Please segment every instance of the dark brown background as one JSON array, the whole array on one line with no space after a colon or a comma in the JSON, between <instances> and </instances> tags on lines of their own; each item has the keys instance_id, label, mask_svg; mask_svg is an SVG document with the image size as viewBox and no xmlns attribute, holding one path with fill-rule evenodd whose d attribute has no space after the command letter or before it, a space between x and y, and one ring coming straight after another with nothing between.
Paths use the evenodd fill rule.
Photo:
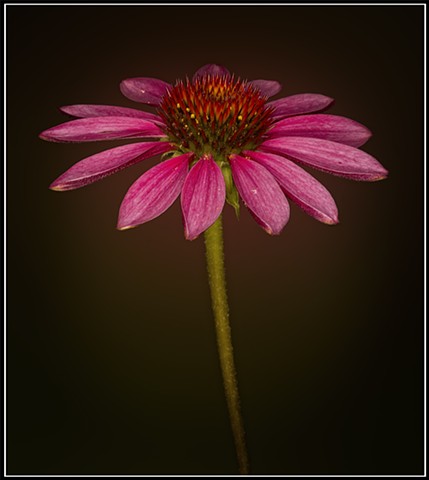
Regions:
<instances>
[{"instance_id":1,"label":"dark brown background","mask_svg":"<svg viewBox=\"0 0 429 480\"><path fill-rule=\"evenodd\" d=\"M204 63L220 63L244 78L278 79L284 85L282 95L308 92L323 93L337 99L331 113L349 116L367 125L375 134L364 148L390 170L390 179L377 183L354 182L315 172L338 201L341 224L333 228L319 223L293 207L290 223L279 237L267 236L244 209L238 223L230 207L225 214L225 237L232 324L243 409L253 474L422 474L423 465L423 331L422 292L423 194L422 111L423 55L423 7L287 7L201 7L71 7L7 7L8 197L8 425L8 474L235 474L236 466L217 357L205 270L203 240L184 241L178 202L157 220L125 233L115 230L118 207L131 182L157 161L152 159L86 188L66 193L48 191L48 184L77 160L113 145L109 142L77 145L45 143L36 137L42 130L66 120L56 107L77 102L135 106L119 93L119 81L131 76L152 76L171 81L192 73Z\"/></svg>"}]
</instances>

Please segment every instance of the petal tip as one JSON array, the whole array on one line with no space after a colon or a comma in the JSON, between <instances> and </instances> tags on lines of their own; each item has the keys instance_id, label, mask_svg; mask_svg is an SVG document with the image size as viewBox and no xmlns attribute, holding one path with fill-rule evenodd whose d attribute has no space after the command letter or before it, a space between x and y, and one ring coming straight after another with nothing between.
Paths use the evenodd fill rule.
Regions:
<instances>
[{"instance_id":1,"label":"petal tip","mask_svg":"<svg viewBox=\"0 0 429 480\"><path fill-rule=\"evenodd\" d=\"M357 142L356 147L360 147L362 146L370 140L373 135L372 131L363 125L362 126L362 131L360 141Z\"/></svg>"},{"instance_id":2,"label":"petal tip","mask_svg":"<svg viewBox=\"0 0 429 480\"><path fill-rule=\"evenodd\" d=\"M324 95L322 95L326 100L326 105L322 108L322 112L323 111L335 105L335 99L332 97Z\"/></svg>"},{"instance_id":3,"label":"petal tip","mask_svg":"<svg viewBox=\"0 0 429 480\"><path fill-rule=\"evenodd\" d=\"M386 170L385 172L376 177L375 177L374 181L378 181L383 180L388 178L389 174L390 173Z\"/></svg>"},{"instance_id":4,"label":"petal tip","mask_svg":"<svg viewBox=\"0 0 429 480\"><path fill-rule=\"evenodd\" d=\"M377 172L368 177L367 181L374 182L383 180L387 178L388 178L389 173L388 171L384 169L384 170Z\"/></svg>"},{"instance_id":5,"label":"petal tip","mask_svg":"<svg viewBox=\"0 0 429 480\"><path fill-rule=\"evenodd\" d=\"M324 217L326 218L321 219L322 222L327 225L331 226L336 225L340 223L338 217L333 218L329 217Z\"/></svg>"},{"instance_id":6,"label":"petal tip","mask_svg":"<svg viewBox=\"0 0 429 480\"><path fill-rule=\"evenodd\" d=\"M62 139L57 137L55 133L55 128L57 127L53 127L51 128L46 130L40 133L38 136L41 140L58 143L67 143L62 140Z\"/></svg>"},{"instance_id":7,"label":"petal tip","mask_svg":"<svg viewBox=\"0 0 429 480\"><path fill-rule=\"evenodd\" d=\"M58 110L62 113L66 114L70 116L74 116L70 114L69 111L70 106L68 105L67 105L65 106L58 107Z\"/></svg>"},{"instance_id":8,"label":"petal tip","mask_svg":"<svg viewBox=\"0 0 429 480\"><path fill-rule=\"evenodd\" d=\"M66 185L52 183L49 187L50 190L55 191L65 191L67 190Z\"/></svg>"},{"instance_id":9,"label":"petal tip","mask_svg":"<svg viewBox=\"0 0 429 480\"><path fill-rule=\"evenodd\" d=\"M126 79L121 81L119 87L121 92L124 93L123 90L128 88L129 83L129 79Z\"/></svg>"},{"instance_id":10,"label":"petal tip","mask_svg":"<svg viewBox=\"0 0 429 480\"><path fill-rule=\"evenodd\" d=\"M39 139L47 141L51 141L51 139L49 135L50 134L47 134L48 130L41 132L38 136Z\"/></svg>"},{"instance_id":11,"label":"petal tip","mask_svg":"<svg viewBox=\"0 0 429 480\"><path fill-rule=\"evenodd\" d=\"M191 241L192 241L198 238L199 234L197 233L190 232L185 229L184 235L186 240Z\"/></svg>"},{"instance_id":12,"label":"petal tip","mask_svg":"<svg viewBox=\"0 0 429 480\"><path fill-rule=\"evenodd\" d=\"M262 226L263 230L271 236L277 236L281 234L283 230L285 225L283 227L277 228L274 229L269 226Z\"/></svg>"},{"instance_id":13,"label":"petal tip","mask_svg":"<svg viewBox=\"0 0 429 480\"><path fill-rule=\"evenodd\" d=\"M230 73L227 68L220 64L212 63L210 64L206 64L201 67L195 72L193 76L193 80L194 80L199 77L209 74L210 75L218 75L230 77Z\"/></svg>"},{"instance_id":14,"label":"petal tip","mask_svg":"<svg viewBox=\"0 0 429 480\"><path fill-rule=\"evenodd\" d=\"M186 240L192 241L196 239L210 227L208 227L203 230L197 228L193 228L188 225L186 221L184 221L184 235Z\"/></svg>"},{"instance_id":15,"label":"petal tip","mask_svg":"<svg viewBox=\"0 0 429 480\"><path fill-rule=\"evenodd\" d=\"M118 229L116 230L123 231L132 229L136 227L136 225L123 225L123 226L119 224L118 224L116 228Z\"/></svg>"},{"instance_id":16,"label":"petal tip","mask_svg":"<svg viewBox=\"0 0 429 480\"><path fill-rule=\"evenodd\" d=\"M120 82L119 88L122 95L129 99L133 101L138 101L138 99L136 99L136 91L135 93L136 88L133 88L133 80L131 79L125 79ZM137 88L137 93L142 95L146 92L143 90L138 90Z\"/></svg>"}]
</instances>

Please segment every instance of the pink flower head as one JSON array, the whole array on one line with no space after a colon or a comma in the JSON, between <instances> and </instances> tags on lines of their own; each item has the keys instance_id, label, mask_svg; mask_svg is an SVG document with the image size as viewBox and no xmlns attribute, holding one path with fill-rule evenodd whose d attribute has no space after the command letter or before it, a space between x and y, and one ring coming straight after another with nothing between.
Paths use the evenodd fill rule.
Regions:
<instances>
[{"instance_id":1,"label":"pink flower head","mask_svg":"<svg viewBox=\"0 0 429 480\"><path fill-rule=\"evenodd\" d=\"M87 185L143 160L162 154L164 160L146 172L129 188L120 207L118 225L121 230L134 227L157 217L167 210L180 194L186 239L196 238L216 221L226 201L238 211L240 196L256 221L270 234L279 234L289 219L289 198L317 220L329 224L338 223L337 207L332 197L323 185L299 165L308 166L325 172L355 180L373 181L385 178L388 172L375 158L359 149L372 135L363 125L345 117L320 113L332 104L333 99L320 94L298 94L272 101L267 100L282 89L277 81L262 80L244 81L233 77L225 67L209 64L199 69L190 80L178 81L173 85L157 79L144 77L124 80L120 86L122 94L133 101L157 107L157 114L135 109L101 105L76 105L61 107L62 111L77 118L44 131L40 136L44 140L63 142L81 142L116 139L145 139L144 142L131 143L100 152L78 162L53 182L50 188L54 190L71 190Z\"/></svg>"}]
</instances>

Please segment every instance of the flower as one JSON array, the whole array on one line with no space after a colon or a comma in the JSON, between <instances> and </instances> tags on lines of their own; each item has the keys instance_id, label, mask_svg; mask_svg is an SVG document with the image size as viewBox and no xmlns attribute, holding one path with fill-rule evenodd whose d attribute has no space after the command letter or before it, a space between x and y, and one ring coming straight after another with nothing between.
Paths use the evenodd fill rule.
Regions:
<instances>
[{"instance_id":1,"label":"flower","mask_svg":"<svg viewBox=\"0 0 429 480\"><path fill-rule=\"evenodd\" d=\"M120 86L121 92L131 100L156 107L157 113L115 106L99 105L74 105L62 107L63 112L77 118L44 131L39 135L42 139L59 142L83 142L116 139L150 139L143 142L132 143L103 151L79 161L51 184L53 190L71 190L87 185L146 159L162 154L162 161L142 175L129 189L120 206L118 228L122 230L134 227L157 217L167 210L180 195L186 239L193 240L214 223L221 213L226 201L238 211L240 197L256 221L270 234L279 234L289 220L289 198L315 219L328 224L338 224L338 211L334 200L325 187L299 165L308 166L325 172L355 180L375 181L387 177L387 171L375 158L359 149L371 136L371 132L361 124L345 117L320 113L332 104L332 98L319 94L298 94L272 101L267 100L281 91L280 83L269 80L244 81L233 76L222 66L209 64L200 68L191 79L170 84L158 79L144 77L124 80Z\"/></svg>"}]
</instances>

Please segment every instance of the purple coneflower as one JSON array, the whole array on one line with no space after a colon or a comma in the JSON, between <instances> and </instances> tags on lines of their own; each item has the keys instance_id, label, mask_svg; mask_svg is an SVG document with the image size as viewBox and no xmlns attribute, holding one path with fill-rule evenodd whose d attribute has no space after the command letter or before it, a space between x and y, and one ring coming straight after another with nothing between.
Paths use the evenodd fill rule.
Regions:
<instances>
[{"instance_id":1,"label":"purple coneflower","mask_svg":"<svg viewBox=\"0 0 429 480\"><path fill-rule=\"evenodd\" d=\"M168 209L180 194L186 238L192 241L204 231L209 279L221 367L240 473L249 474L249 466L243 422L241 416L229 321L224 265L221 213L226 201L238 211L240 196L258 224L271 234L279 234L289 219L289 198L315 219L328 224L338 223L338 212L335 202L325 187L299 165L308 166L325 172L355 180L375 181L386 177L387 172L377 160L359 149L372 135L366 127L345 117L320 113L332 104L332 98L318 94L299 94L268 102L281 88L279 82L267 80L244 81L233 77L224 67L210 64L199 69L191 80L177 81L174 86L154 78L134 78L121 82L121 92L131 100L157 107L156 114L130 108L100 105L73 105L60 108L63 112L78 118L47 130L40 135L43 139L62 142L83 142L114 139L150 139L113 148L81 160L52 183L52 190L71 190L87 185L139 162L157 155L162 155L162 161L142 175L129 189L120 207L118 229L128 229L153 219Z\"/></svg>"},{"instance_id":2,"label":"purple coneflower","mask_svg":"<svg viewBox=\"0 0 429 480\"><path fill-rule=\"evenodd\" d=\"M332 197L323 185L297 164L304 165L350 179L372 181L386 177L387 172L377 160L359 149L371 136L370 131L359 123L341 116L318 113L331 105L334 100L321 94L298 94L268 102L268 98L278 93L282 87L277 81L263 80L246 81L234 78L225 67L209 64L199 69L191 80L177 81L174 86L161 80L143 77L124 80L120 87L123 94L133 101L157 107L157 114L130 108L101 105L73 105L60 108L63 112L79 118L46 130L40 136L45 140L61 142L82 142L117 139L143 138L152 140L112 148L81 160L51 184L53 190L71 190L87 185L155 155L164 154L164 160L146 172L130 187L121 204L118 223L119 230L131 228L155 218L167 210L180 194L186 239L193 240L214 223L221 213L226 201L238 210L240 196L257 222L270 234L279 234L289 219L289 199L319 221L329 224L338 223L337 207Z\"/></svg>"}]
</instances>

